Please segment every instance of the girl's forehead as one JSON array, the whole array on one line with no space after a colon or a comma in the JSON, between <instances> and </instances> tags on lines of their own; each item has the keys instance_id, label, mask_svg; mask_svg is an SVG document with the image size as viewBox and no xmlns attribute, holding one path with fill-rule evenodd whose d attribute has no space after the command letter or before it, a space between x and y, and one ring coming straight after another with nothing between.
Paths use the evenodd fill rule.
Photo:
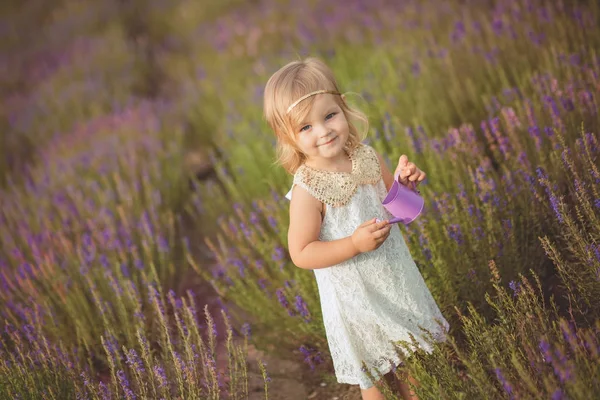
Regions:
<instances>
[{"instance_id":1,"label":"girl's forehead","mask_svg":"<svg viewBox=\"0 0 600 400\"><path fill-rule=\"evenodd\" d=\"M331 107L337 106L336 95L330 94L320 94L316 95L314 100L309 111L308 116L322 112Z\"/></svg>"}]
</instances>

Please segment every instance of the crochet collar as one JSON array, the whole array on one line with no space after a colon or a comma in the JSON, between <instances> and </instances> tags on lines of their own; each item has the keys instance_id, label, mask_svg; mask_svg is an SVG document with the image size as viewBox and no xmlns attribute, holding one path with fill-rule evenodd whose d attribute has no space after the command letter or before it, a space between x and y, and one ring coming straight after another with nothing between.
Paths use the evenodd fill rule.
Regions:
<instances>
[{"instance_id":1,"label":"crochet collar","mask_svg":"<svg viewBox=\"0 0 600 400\"><path fill-rule=\"evenodd\" d=\"M306 165L301 165L295 173L293 183L302 187L318 200L332 207L339 207L348 204L360 185L369 184L376 184L381 178L381 170L378 158L374 150L367 145L359 144L349 155L352 165L352 172L341 172L320 170Z\"/></svg>"}]
</instances>

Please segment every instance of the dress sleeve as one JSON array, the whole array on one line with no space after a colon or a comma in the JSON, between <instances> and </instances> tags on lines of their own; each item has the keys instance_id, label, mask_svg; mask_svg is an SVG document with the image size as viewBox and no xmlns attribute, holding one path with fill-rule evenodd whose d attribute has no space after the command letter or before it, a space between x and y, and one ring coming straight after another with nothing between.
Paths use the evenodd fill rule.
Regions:
<instances>
[{"instance_id":1,"label":"dress sleeve","mask_svg":"<svg viewBox=\"0 0 600 400\"><path fill-rule=\"evenodd\" d=\"M290 189L286 195L285 196L290 202L292 199L292 193L294 185L292 184L291 188Z\"/></svg>"}]
</instances>

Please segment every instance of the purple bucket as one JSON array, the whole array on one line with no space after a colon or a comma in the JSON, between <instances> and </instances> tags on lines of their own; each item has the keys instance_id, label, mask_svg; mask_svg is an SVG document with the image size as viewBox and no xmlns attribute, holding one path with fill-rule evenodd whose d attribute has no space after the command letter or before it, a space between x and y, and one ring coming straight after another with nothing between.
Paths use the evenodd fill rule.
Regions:
<instances>
[{"instance_id":1,"label":"purple bucket","mask_svg":"<svg viewBox=\"0 0 600 400\"><path fill-rule=\"evenodd\" d=\"M388 222L393 223L401 222L407 225L416 219L421 213L424 207L424 199L415 191L416 187L416 182L411 182L413 189L411 189L403 185L398 182L398 177L396 176L393 184L382 204L394 217Z\"/></svg>"}]
</instances>

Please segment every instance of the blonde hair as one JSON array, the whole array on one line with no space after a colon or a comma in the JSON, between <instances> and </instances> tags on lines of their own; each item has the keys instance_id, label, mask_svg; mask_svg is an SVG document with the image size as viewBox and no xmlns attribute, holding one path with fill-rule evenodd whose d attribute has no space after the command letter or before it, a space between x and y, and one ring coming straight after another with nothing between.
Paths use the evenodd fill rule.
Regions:
<instances>
[{"instance_id":1,"label":"blonde hair","mask_svg":"<svg viewBox=\"0 0 600 400\"><path fill-rule=\"evenodd\" d=\"M315 100L315 96L311 96L297 104L288 114L287 108L304 95L319 90L327 90L341 93L336 82L333 72L326 64L317 58L310 57L303 60L290 62L272 75L267 82L264 93L264 116L267 122L277 137L277 162L287 171L293 174L305 161L306 157L296 144L296 133L300 123L309 113ZM349 152L356 148L364 138L368 130L368 120L365 114L358 110L349 107L341 96L336 96L336 101L342 110L349 124L349 137L345 148ZM361 121L366 125L360 133L352 121Z\"/></svg>"}]
</instances>

